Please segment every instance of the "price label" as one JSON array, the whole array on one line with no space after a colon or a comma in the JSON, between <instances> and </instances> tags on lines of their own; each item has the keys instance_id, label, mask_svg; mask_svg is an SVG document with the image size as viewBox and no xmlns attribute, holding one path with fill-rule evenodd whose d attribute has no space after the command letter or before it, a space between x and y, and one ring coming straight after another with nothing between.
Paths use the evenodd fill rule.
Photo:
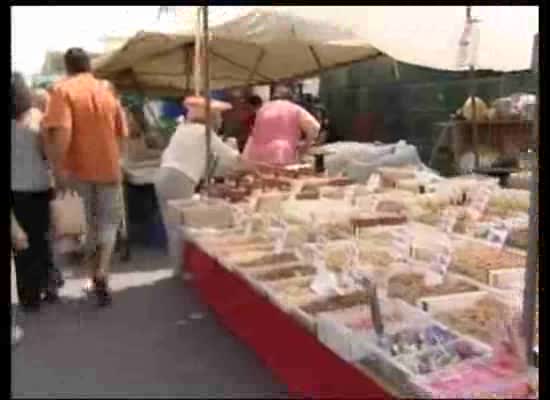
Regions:
<instances>
[{"instance_id":1,"label":"price label","mask_svg":"<svg viewBox=\"0 0 550 400\"><path fill-rule=\"evenodd\" d=\"M398 257L399 258L405 261L409 260L411 257L413 238L412 232L409 230L399 229L394 235L393 245L396 250Z\"/></svg>"},{"instance_id":2,"label":"price label","mask_svg":"<svg viewBox=\"0 0 550 400\"><path fill-rule=\"evenodd\" d=\"M458 221L458 215L455 211L449 210L445 210L442 215L440 223L440 228L446 233L452 233Z\"/></svg>"},{"instance_id":3,"label":"price label","mask_svg":"<svg viewBox=\"0 0 550 400\"><path fill-rule=\"evenodd\" d=\"M256 216L252 216L246 221L245 228L245 233L244 231L245 236L250 236L252 233L255 221L256 222L258 222L258 217Z\"/></svg>"},{"instance_id":4,"label":"price label","mask_svg":"<svg viewBox=\"0 0 550 400\"><path fill-rule=\"evenodd\" d=\"M502 249L505 244L509 234L509 230L505 227L491 227L489 230L487 239L491 245L497 248Z\"/></svg>"},{"instance_id":5,"label":"price label","mask_svg":"<svg viewBox=\"0 0 550 400\"><path fill-rule=\"evenodd\" d=\"M492 192L491 188L487 186L484 186L476 192L472 198L471 203L469 208L469 212L473 219L478 220L482 217L486 210L488 206Z\"/></svg>"},{"instance_id":6,"label":"price label","mask_svg":"<svg viewBox=\"0 0 550 400\"><path fill-rule=\"evenodd\" d=\"M378 206L380 202L380 200L377 196L373 195L369 196L368 196L362 201L361 208L368 212L372 212L373 213L377 211Z\"/></svg>"},{"instance_id":7,"label":"price label","mask_svg":"<svg viewBox=\"0 0 550 400\"><path fill-rule=\"evenodd\" d=\"M444 275L437 273L433 273L429 271L424 274L424 284L429 287L438 286L438 285L442 285L444 281Z\"/></svg>"},{"instance_id":8,"label":"price label","mask_svg":"<svg viewBox=\"0 0 550 400\"><path fill-rule=\"evenodd\" d=\"M354 241L353 241L346 247L346 251L347 263L351 268L355 268L359 266L360 262L360 253L359 248L356 242Z\"/></svg>"},{"instance_id":9,"label":"price label","mask_svg":"<svg viewBox=\"0 0 550 400\"><path fill-rule=\"evenodd\" d=\"M310 287L312 291L319 295L324 296L329 295L340 294L341 290L338 285L338 283L335 275L325 269L320 269L316 274Z\"/></svg>"},{"instance_id":10,"label":"price label","mask_svg":"<svg viewBox=\"0 0 550 400\"><path fill-rule=\"evenodd\" d=\"M444 275L446 274L452 262L452 256L449 250L447 248L446 250L437 255L434 260L432 264L433 270L438 273Z\"/></svg>"},{"instance_id":11,"label":"price label","mask_svg":"<svg viewBox=\"0 0 550 400\"><path fill-rule=\"evenodd\" d=\"M335 274L327 270L326 265L322 251L314 246L310 248L313 250L313 265L316 270L316 274L310 287L316 294L323 295L341 294L341 290L339 287L337 278Z\"/></svg>"},{"instance_id":12,"label":"price label","mask_svg":"<svg viewBox=\"0 0 550 400\"><path fill-rule=\"evenodd\" d=\"M276 237L274 246L274 250L275 254L281 254L283 251L285 247L288 235L288 227L283 227L280 232Z\"/></svg>"},{"instance_id":13,"label":"price label","mask_svg":"<svg viewBox=\"0 0 550 400\"><path fill-rule=\"evenodd\" d=\"M366 185L366 189L367 191L372 193L380 189L381 185L381 175L378 173L372 173L369 178Z\"/></svg>"},{"instance_id":14,"label":"price label","mask_svg":"<svg viewBox=\"0 0 550 400\"><path fill-rule=\"evenodd\" d=\"M260 202L260 200L259 196L255 196L253 197L252 197L249 204L250 206L251 211L254 212L258 211L258 207Z\"/></svg>"}]
</instances>

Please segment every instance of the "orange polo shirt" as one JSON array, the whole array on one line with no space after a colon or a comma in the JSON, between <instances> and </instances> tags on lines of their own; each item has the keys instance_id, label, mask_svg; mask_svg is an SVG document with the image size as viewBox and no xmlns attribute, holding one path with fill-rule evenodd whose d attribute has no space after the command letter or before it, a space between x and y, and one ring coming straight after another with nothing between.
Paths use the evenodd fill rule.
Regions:
<instances>
[{"instance_id":1,"label":"orange polo shirt","mask_svg":"<svg viewBox=\"0 0 550 400\"><path fill-rule=\"evenodd\" d=\"M82 73L66 79L56 84L52 91L47 113L42 122L43 128L48 129L57 128L57 134L63 136L58 138L68 144L67 151L63 159L63 166L70 175L82 181L96 183L113 183L121 181L120 163L120 151L117 138L128 136L128 128L121 105L111 92L98 80L89 73Z\"/></svg>"}]
</instances>

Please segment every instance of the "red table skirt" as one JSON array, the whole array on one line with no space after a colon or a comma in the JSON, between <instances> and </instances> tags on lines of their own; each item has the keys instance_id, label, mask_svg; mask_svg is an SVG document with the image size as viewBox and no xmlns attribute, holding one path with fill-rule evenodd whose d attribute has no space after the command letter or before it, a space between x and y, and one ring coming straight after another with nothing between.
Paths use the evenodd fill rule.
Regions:
<instances>
[{"instance_id":1,"label":"red table skirt","mask_svg":"<svg viewBox=\"0 0 550 400\"><path fill-rule=\"evenodd\" d=\"M259 294L240 277L227 271L213 259L191 243L186 243L184 257L186 267L194 276L193 280L202 300L211 307L223 325L253 349L279 380L286 384L290 393L309 398L342 398L387 399L392 398L382 388L354 367L341 359L321 344L318 340L296 321Z\"/></svg>"}]
</instances>

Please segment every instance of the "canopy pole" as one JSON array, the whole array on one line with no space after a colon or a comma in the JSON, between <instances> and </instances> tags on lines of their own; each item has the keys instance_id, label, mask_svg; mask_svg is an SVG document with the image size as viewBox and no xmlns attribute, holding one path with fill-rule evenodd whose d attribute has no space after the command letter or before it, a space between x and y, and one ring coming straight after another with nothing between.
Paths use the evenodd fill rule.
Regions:
<instances>
[{"instance_id":1,"label":"canopy pole","mask_svg":"<svg viewBox=\"0 0 550 400\"><path fill-rule=\"evenodd\" d=\"M202 6L202 10L203 42L203 70L204 92L206 103L206 121L205 125L206 133L205 135L206 139L206 168L205 185L209 184L213 173L212 166L213 159L211 149L211 128L212 124L211 117L210 81L209 66L209 37L208 14L208 6Z\"/></svg>"},{"instance_id":2,"label":"canopy pole","mask_svg":"<svg viewBox=\"0 0 550 400\"><path fill-rule=\"evenodd\" d=\"M469 68L470 88L470 96L472 104L473 109L472 122L472 138L474 151L475 169L479 169L480 165L479 148L479 143L477 113L476 101L475 97L476 93L476 88L477 84L475 80L476 73L475 72L475 66L472 61ZM471 11L472 6L466 6L466 23L471 25L477 21L472 18Z\"/></svg>"},{"instance_id":3,"label":"canopy pole","mask_svg":"<svg viewBox=\"0 0 550 400\"><path fill-rule=\"evenodd\" d=\"M190 84L192 72L191 58L191 49L192 48L187 45L186 44L183 48L184 53L185 71L186 78L185 87L185 95L187 95L190 91Z\"/></svg>"},{"instance_id":4,"label":"canopy pole","mask_svg":"<svg viewBox=\"0 0 550 400\"><path fill-rule=\"evenodd\" d=\"M201 50L202 50L201 41L201 37L202 23L201 21L202 7L196 7L197 15L196 23L195 42L195 50L194 67L194 71L195 89L194 87L195 96L199 96L201 91L203 87L203 82L201 82L201 65L203 60Z\"/></svg>"},{"instance_id":5,"label":"canopy pole","mask_svg":"<svg viewBox=\"0 0 550 400\"><path fill-rule=\"evenodd\" d=\"M530 185L531 194L530 199L529 216L528 249L525 279L523 305L523 319L522 324L523 330L523 334L526 340L527 363L532 366L535 365L533 350L535 331L534 327L536 300L537 293L538 245L539 226L538 213L538 191L539 169L538 149L539 129L539 100L538 67L539 37L537 33L534 38L534 42L532 60L532 69L537 82L536 89L536 95L535 112L532 136L531 157L531 167L532 173Z\"/></svg>"}]
</instances>

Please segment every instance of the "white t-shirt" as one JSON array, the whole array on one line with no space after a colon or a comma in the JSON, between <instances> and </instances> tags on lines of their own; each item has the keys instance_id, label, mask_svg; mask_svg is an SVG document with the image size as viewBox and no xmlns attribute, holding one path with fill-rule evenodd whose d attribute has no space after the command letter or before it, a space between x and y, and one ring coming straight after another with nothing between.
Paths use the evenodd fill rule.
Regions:
<instances>
[{"instance_id":1,"label":"white t-shirt","mask_svg":"<svg viewBox=\"0 0 550 400\"><path fill-rule=\"evenodd\" d=\"M206 172L206 146L205 125L197 123L187 122L178 126L162 156L161 163L161 167L167 167L177 169L195 182L198 183ZM217 165L215 173L218 175L231 168L238 162L239 152L235 150L226 144L212 131L211 140L211 149L217 160Z\"/></svg>"}]
</instances>

